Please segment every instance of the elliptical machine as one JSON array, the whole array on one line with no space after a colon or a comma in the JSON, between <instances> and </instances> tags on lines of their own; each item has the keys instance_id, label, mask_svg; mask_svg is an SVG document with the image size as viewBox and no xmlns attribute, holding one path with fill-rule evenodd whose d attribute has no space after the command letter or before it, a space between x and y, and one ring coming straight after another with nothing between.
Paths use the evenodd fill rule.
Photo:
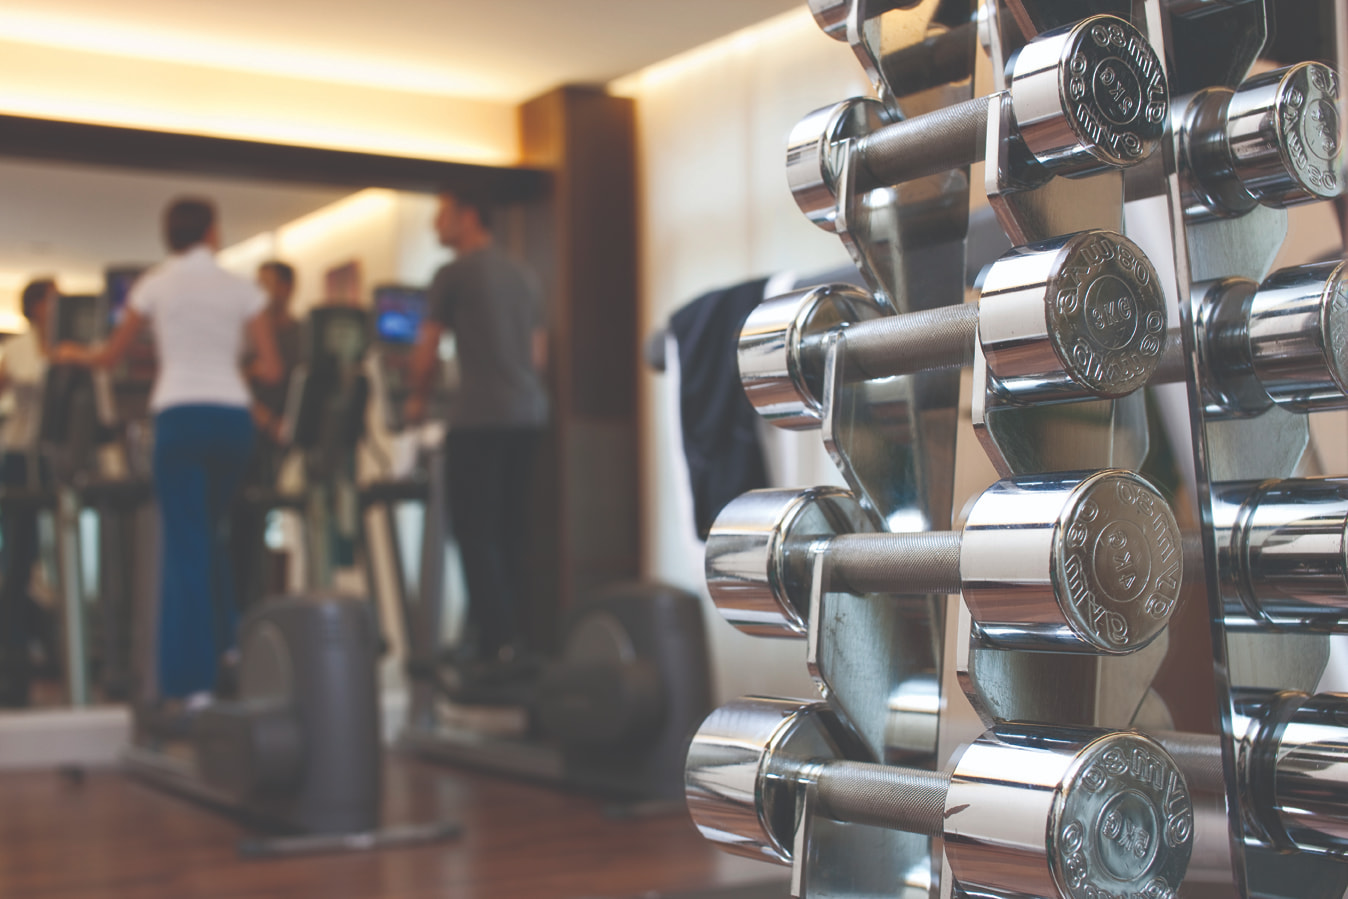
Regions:
<instances>
[{"instance_id":1,"label":"elliptical machine","mask_svg":"<svg viewBox=\"0 0 1348 899\"><path fill-rule=\"evenodd\" d=\"M381 516L396 549L381 555L399 567L390 579L398 588L410 688L408 718L397 745L406 752L433 761L472 766L590 791L627 801L661 801L683 807L683 761L691 735L711 708L709 662L699 600L691 594L666 585L642 583L616 585L585 602L566 618L559 655L541 661L528 676L485 681L466 671L442 640L446 603L456 591L447 572L446 550L450 537L446 506L444 462L439 439L419 440L419 458L410 476L368 483L362 491L363 506ZM376 289L374 351L377 393L389 431L400 431L409 360L426 302L424 293L403 286ZM419 506L421 528L400 527L399 505ZM420 559L415 572L403 570L402 559ZM432 400L432 408L446 406L442 395Z\"/></svg>"},{"instance_id":2,"label":"elliptical machine","mask_svg":"<svg viewBox=\"0 0 1348 899\"><path fill-rule=\"evenodd\" d=\"M364 597L342 596L324 590L257 602L240 623L237 697L218 701L189 717L187 729L178 731L140 715L135 742L123 755L126 770L152 784L229 812L282 835L243 841L239 849L248 856L264 856L375 848L431 842L458 834L458 824L446 823L380 828L382 750L377 670L380 642L371 604ZM361 369L367 324L363 309L324 307L314 310L307 320L302 364L293 378L285 431L290 445L320 455L354 477L355 442L361 434L351 423L363 419L367 389ZM331 527L331 483L309 479L306 490L308 554L326 553L338 538ZM331 572L324 562L310 559L310 572Z\"/></svg>"},{"instance_id":3,"label":"elliptical machine","mask_svg":"<svg viewBox=\"0 0 1348 899\"><path fill-rule=\"evenodd\" d=\"M137 597L154 588L154 558L137 550L157 540L147 466L138 464L145 455L130 448L143 433L150 382L133 369L112 373L91 371L73 366L51 365L45 378L38 434L39 453L50 475L56 582L64 617L66 678L72 705L87 705L96 687L107 701L131 698L137 677L134 667L135 645L142 637L132 631ZM53 342L91 343L106 336L111 326L110 291L101 296L60 296L51 312ZM85 525L92 525L95 543L92 556L82 544L91 532ZM90 581L85 574L92 567L95 576Z\"/></svg>"}]
</instances>

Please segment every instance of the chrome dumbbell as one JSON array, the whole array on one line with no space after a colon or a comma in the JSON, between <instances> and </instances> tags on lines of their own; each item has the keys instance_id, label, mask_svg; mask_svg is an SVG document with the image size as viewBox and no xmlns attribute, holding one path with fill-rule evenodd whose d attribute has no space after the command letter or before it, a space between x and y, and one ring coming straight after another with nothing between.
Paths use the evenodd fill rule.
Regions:
<instances>
[{"instance_id":1,"label":"chrome dumbbell","mask_svg":"<svg viewBox=\"0 0 1348 899\"><path fill-rule=\"evenodd\" d=\"M1218 485L1213 494L1214 521L1219 535L1219 551L1237 595L1229 603L1229 612L1250 617L1253 621L1277 626L1335 628L1348 616L1348 477L1292 479Z\"/></svg>"},{"instance_id":2,"label":"chrome dumbbell","mask_svg":"<svg viewBox=\"0 0 1348 899\"><path fill-rule=\"evenodd\" d=\"M919 312L887 315L869 295L849 286L830 286L790 293L765 301L745 320L738 348L741 379L748 398L763 416L785 428L817 427L822 409L825 335L840 329L845 346L845 378L861 380L971 364L976 344L983 352L994 389L1017 402L1123 396L1146 383L1160 362L1166 342L1166 311L1158 276L1142 251L1124 236L1109 231L1087 231L1012 250L984 269L979 304L958 304Z\"/></svg>"},{"instance_id":3,"label":"chrome dumbbell","mask_svg":"<svg viewBox=\"0 0 1348 899\"><path fill-rule=\"evenodd\" d=\"M799 123L789 139L787 167L790 186L799 206L813 222L829 230L835 229L843 154L855 170L853 192L898 184L984 160L986 151L988 118L1008 103L1015 125L1013 137L1027 166L1040 181L1053 174L1079 176L1109 168L1133 165L1149 156L1165 132L1170 103L1163 66L1145 37L1124 20L1110 16L1093 16L1067 27L1046 32L1023 47L1012 61L1009 90L897 122L885 121L890 114L877 101L851 100L814 112Z\"/></svg>"},{"instance_id":4,"label":"chrome dumbbell","mask_svg":"<svg viewBox=\"0 0 1348 899\"><path fill-rule=\"evenodd\" d=\"M1235 89L1212 88L1199 92L1177 113L1180 144L1192 179L1185 200L1188 215L1202 217L1242 214L1258 204L1280 207L1339 196L1344 189L1340 160L1342 133L1337 106L1340 93L1339 74L1322 63L1308 62L1254 76Z\"/></svg>"},{"instance_id":5,"label":"chrome dumbbell","mask_svg":"<svg viewBox=\"0 0 1348 899\"><path fill-rule=\"evenodd\" d=\"M1348 264L1331 262L1280 270L1260 284L1244 279L1228 279L1211 285L1202 303L1200 354L1208 374L1209 406L1254 415L1275 403L1289 410L1305 412L1348 408Z\"/></svg>"},{"instance_id":6,"label":"chrome dumbbell","mask_svg":"<svg viewBox=\"0 0 1348 899\"><path fill-rule=\"evenodd\" d=\"M1115 469L1088 474L1022 477L998 482L975 501L961 532L877 533L854 495L840 488L750 491L724 507L707 538L705 579L714 602L728 622L753 635L784 636L807 634L814 564L826 564L828 590L845 593L914 595L960 592L987 641L1006 648L1121 654L1146 646L1166 626L1179 598L1182 558L1178 528L1170 507L1156 489L1138 474Z\"/></svg>"},{"instance_id":7,"label":"chrome dumbbell","mask_svg":"<svg viewBox=\"0 0 1348 899\"><path fill-rule=\"evenodd\" d=\"M1091 729L1003 726L973 742L949 773L849 761L849 732L823 703L747 697L713 712L693 738L685 768L688 811L703 835L737 854L791 864L796 850L796 828L817 817L945 838L945 853L955 880L970 894L1041 897L1124 896L1173 897L1187 869L1193 840L1193 807L1183 775L1161 745L1138 733L1109 733Z\"/></svg>"},{"instance_id":8,"label":"chrome dumbbell","mask_svg":"<svg viewBox=\"0 0 1348 899\"><path fill-rule=\"evenodd\" d=\"M1272 694L1246 693L1236 697L1235 737L1239 776L1260 838L1280 848L1341 855L1348 850L1348 695L1327 693L1314 695L1293 691Z\"/></svg>"}]
</instances>

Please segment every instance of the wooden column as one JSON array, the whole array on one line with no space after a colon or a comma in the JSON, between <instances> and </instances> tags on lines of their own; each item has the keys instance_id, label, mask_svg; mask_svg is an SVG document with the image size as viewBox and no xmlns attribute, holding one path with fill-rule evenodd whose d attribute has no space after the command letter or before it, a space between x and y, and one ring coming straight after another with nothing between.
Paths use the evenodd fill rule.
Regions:
<instances>
[{"instance_id":1,"label":"wooden column","mask_svg":"<svg viewBox=\"0 0 1348 899\"><path fill-rule=\"evenodd\" d=\"M537 604L529 624L532 635L546 644L557 631L557 616L610 583L638 576L640 528L637 440L637 268L634 102L594 88L568 86L536 98L520 107L524 165L553 172L551 196L525 207L514 233L523 235L523 250L543 279L548 293L554 428L539 469L540 508L551 507L535 523L533 536L538 560L533 579Z\"/></svg>"}]
</instances>

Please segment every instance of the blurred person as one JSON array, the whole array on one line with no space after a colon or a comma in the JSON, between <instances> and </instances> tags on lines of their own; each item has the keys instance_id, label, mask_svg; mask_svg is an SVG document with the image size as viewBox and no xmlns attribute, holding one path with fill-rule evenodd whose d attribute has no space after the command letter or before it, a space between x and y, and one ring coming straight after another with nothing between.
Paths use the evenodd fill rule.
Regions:
<instances>
[{"instance_id":1,"label":"blurred person","mask_svg":"<svg viewBox=\"0 0 1348 899\"><path fill-rule=\"evenodd\" d=\"M459 654L485 662L512 661L521 651L518 616L525 585L522 526L528 519L534 456L548 418L548 401L541 375L547 360L542 296L532 273L493 243L488 210L479 199L447 191L441 195L434 225L441 244L455 251L455 259L438 270L428 290L428 312L421 325L411 365L411 390L406 410L409 422L422 420L431 381L438 367L438 348L443 331L450 328L456 336L461 382L453 403L445 442L448 512L461 553L468 598L468 634Z\"/></svg>"},{"instance_id":2,"label":"blurred person","mask_svg":"<svg viewBox=\"0 0 1348 899\"><path fill-rule=\"evenodd\" d=\"M245 366L253 402L252 409L254 421L261 435L265 436L274 447L279 445L291 375L299 363L301 346L301 322L290 312L296 285L295 269L284 261L272 260L262 264L257 271L257 283L266 298L266 304L262 315L273 336L282 366L282 376L279 381L269 383L258 376L259 357L256 348L250 346Z\"/></svg>"},{"instance_id":3,"label":"blurred person","mask_svg":"<svg viewBox=\"0 0 1348 899\"><path fill-rule=\"evenodd\" d=\"M283 373L274 333L265 316L266 300L258 286L223 270L215 260L221 237L212 201L185 197L169 204L163 218L164 237L171 256L141 277L130 291L125 315L106 343L93 349L62 343L55 355L56 361L106 368L118 363L146 323L153 329L160 362L150 404L155 417L153 477L160 512L162 533L157 663L160 697L168 701L183 700L189 709L209 701L221 658L234 647L238 625L227 534L228 512L256 439L248 390L240 363L246 337L258 353L253 374L264 383L278 383Z\"/></svg>"},{"instance_id":4,"label":"blurred person","mask_svg":"<svg viewBox=\"0 0 1348 899\"><path fill-rule=\"evenodd\" d=\"M244 370L251 396L250 408L258 439L232 512L230 528L231 549L240 613L248 611L255 602L279 588L273 556L264 549L269 507L249 500L243 495L252 489L268 492L276 488L285 457L282 433L291 377L300 360L301 324L290 310L296 287L295 268L279 259L260 264L255 280L267 300L262 316L273 336L282 365L280 381L268 382L258 376L260 359L256 347L248 346L245 353ZM233 685L227 682L217 688L227 694ZM227 667L226 674L235 673Z\"/></svg>"},{"instance_id":5,"label":"blurred person","mask_svg":"<svg viewBox=\"0 0 1348 899\"><path fill-rule=\"evenodd\" d=\"M0 393L13 393L13 408L0 433L0 481L6 489L37 487L44 481L36 451L43 390L48 364L48 317L59 294L55 281L47 278L30 281L22 293L22 311L30 327L5 343L0 361ZM37 509L32 503L9 501L0 506L0 536L3 542L0 564L0 707L28 706L31 677L30 640L41 635L44 613L29 594L32 569L39 555Z\"/></svg>"}]
</instances>

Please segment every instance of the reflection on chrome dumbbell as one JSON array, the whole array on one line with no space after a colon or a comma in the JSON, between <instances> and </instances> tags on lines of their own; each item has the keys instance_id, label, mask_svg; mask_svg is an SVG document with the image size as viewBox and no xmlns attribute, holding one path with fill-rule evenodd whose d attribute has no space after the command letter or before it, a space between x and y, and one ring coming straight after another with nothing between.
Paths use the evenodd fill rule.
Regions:
<instances>
[{"instance_id":1,"label":"reflection on chrome dumbbell","mask_svg":"<svg viewBox=\"0 0 1348 899\"><path fill-rule=\"evenodd\" d=\"M1213 487L1214 522L1219 536L1219 551L1225 559L1238 596L1231 611L1263 623L1295 627L1311 624L1332 628L1348 616L1348 477L1287 479L1256 483L1232 483Z\"/></svg>"},{"instance_id":2,"label":"reflection on chrome dumbbell","mask_svg":"<svg viewBox=\"0 0 1348 899\"><path fill-rule=\"evenodd\" d=\"M1340 261L1289 268L1271 274L1261 285L1246 279L1230 279L1212 284L1201 306L1204 320L1199 350L1209 377L1210 402L1234 412L1259 413L1274 403L1290 410L1305 412L1348 408L1348 266Z\"/></svg>"},{"instance_id":3,"label":"reflection on chrome dumbbell","mask_svg":"<svg viewBox=\"0 0 1348 899\"><path fill-rule=\"evenodd\" d=\"M1242 786L1250 801L1244 806L1251 810L1262 837L1276 846L1341 855L1348 850L1348 695L1327 693L1314 695L1289 691L1272 694L1249 693L1236 697L1236 748Z\"/></svg>"},{"instance_id":4,"label":"reflection on chrome dumbbell","mask_svg":"<svg viewBox=\"0 0 1348 899\"><path fill-rule=\"evenodd\" d=\"M1159 363L1166 343L1165 301L1156 272L1141 250L1124 236L1108 231L1086 231L1015 249L990 264L983 273L979 304L958 304L917 312L886 316L872 297L855 288L835 285L790 293L765 301L746 319L739 341L739 368L746 394L761 414L783 428L818 427L822 406L825 335L844 327L846 378L860 380L970 364L977 343L986 358L989 376L1000 393L1017 402L1123 396L1146 383Z\"/></svg>"},{"instance_id":5,"label":"reflection on chrome dumbbell","mask_svg":"<svg viewBox=\"0 0 1348 899\"><path fill-rule=\"evenodd\" d=\"M791 864L797 845L796 828L820 818L942 837L954 879L970 894L1039 897L1136 896L1171 899L1184 876L1192 850L1193 810L1185 779L1164 748L1144 735L1079 728L1004 726L979 738L963 752L951 773L849 761L849 732L823 703L747 697L713 712L692 741L685 770L689 812L703 835L737 854Z\"/></svg>"},{"instance_id":6,"label":"reflection on chrome dumbbell","mask_svg":"<svg viewBox=\"0 0 1348 899\"><path fill-rule=\"evenodd\" d=\"M1052 174L1079 175L1135 164L1151 154L1165 130L1170 101L1162 65L1145 37L1122 18L1095 15L1073 25L1042 34L1022 48L1011 63L1010 89L897 122L885 122L889 114L878 101L852 100L814 112L799 123L790 136L787 165L789 183L800 207L815 224L834 231L842 153L848 154L855 171L854 191L895 185L985 159L988 117L1008 102L1015 123L1014 138L1022 147L1027 166L1036 169L1039 181Z\"/></svg>"},{"instance_id":7,"label":"reflection on chrome dumbbell","mask_svg":"<svg viewBox=\"0 0 1348 899\"><path fill-rule=\"evenodd\" d=\"M1192 216L1231 215L1247 212L1257 204L1279 207L1336 197L1345 190L1340 170L1341 128L1337 107L1341 85L1336 71L1321 63L1308 62L1254 76L1235 89L1211 88L1196 94L1179 116L1181 140L1193 181L1186 196L1186 212Z\"/></svg>"},{"instance_id":8,"label":"reflection on chrome dumbbell","mask_svg":"<svg viewBox=\"0 0 1348 899\"><path fill-rule=\"evenodd\" d=\"M706 578L710 594L724 617L739 629L756 635L787 636L807 634L814 558L827 566L827 589L836 593L917 595L960 592L986 639L1005 648L1121 654L1146 646L1164 628L1178 601L1182 567L1179 531L1170 506L1150 483L1131 471L1105 470L1091 474L1034 476L1001 481L984 492L972 506L962 532L876 533L854 495L840 488L750 491L724 507L712 529L706 546Z\"/></svg>"}]
</instances>

